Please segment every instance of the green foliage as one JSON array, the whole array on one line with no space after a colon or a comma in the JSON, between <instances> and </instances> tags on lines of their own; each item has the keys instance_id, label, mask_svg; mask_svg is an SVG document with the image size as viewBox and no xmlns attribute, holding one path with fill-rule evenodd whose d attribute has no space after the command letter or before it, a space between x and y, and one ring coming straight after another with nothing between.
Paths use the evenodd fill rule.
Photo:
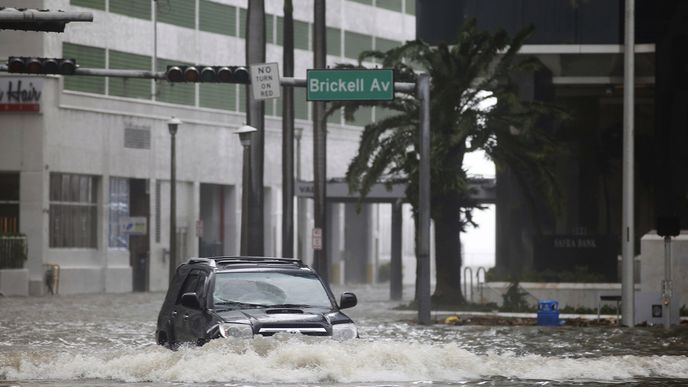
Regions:
<instances>
[{"instance_id":1,"label":"green foliage","mask_svg":"<svg viewBox=\"0 0 688 387\"><path fill-rule=\"evenodd\" d=\"M459 32L456 44L431 46L419 39L386 51L366 51L360 54L358 65L340 64L336 68L363 68L362 62L374 61L384 68L394 68L396 82L417 82L417 71L431 75L430 117L431 121L431 216L435 221L438 235L451 235L456 230L461 233L467 225L474 225L472 211L483 208L472 198L467 173L463 166L465 154L482 149L500 170L508 169L514 173L529 198L545 197L554 209L559 201L554 176L554 158L559 152L549 125L542 124L545 117L562 116L558 109L538 101L528 101L520 98L516 78L541 68L536 59L515 55L533 31L532 27L524 29L511 38L502 30L492 33L478 30L475 20L467 20ZM408 183L406 197L417 211L418 196L419 138L418 133L420 105L414 92L397 92L393 101L341 101L330 104L328 114L336 113L343 108L346 120L352 120L355 112L361 107L380 106L390 114L365 126L360 138L358 152L349 165L346 176L350 191L360 193L363 199L374 184L380 181ZM460 246L453 240L446 243L437 240L437 268L446 267L446 263L460 258ZM461 280L457 270L456 275L437 276L436 296L454 294Z\"/></svg>"},{"instance_id":2,"label":"green foliage","mask_svg":"<svg viewBox=\"0 0 688 387\"><path fill-rule=\"evenodd\" d=\"M433 199L456 198L455 202L449 203L445 200L433 200L433 217L444 212L444 206L460 206L463 215L462 226L472 223L471 211L480 206L471 200L466 172L463 168L464 154L483 149L500 169L507 168L513 169L526 186L541 190L554 206L556 194L552 159L558 151L550 133L540 124L543 116L559 111L539 101L525 101L519 97L514 77L541 68L535 59L517 57L516 53L534 29L526 28L511 39L503 30L493 34L477 30L475 20L468 20L460 31L456 45L450 46L443 44L435 47L421 41L410 41L399 47L386 51L366 51L360 54L358 66L340 63L337 68L362 68L362 62L374 59L385 68L394 68L396 82L417 82L417 70L431 75L431 175ZM352 192L368 193L372 185L381 180L410 182L407 195L411 203L417 203L419 102L412 92L397 92L394 101L376 102L345 101L333 103L328 112L335 112L342 108L347 119L351 120L357 109L364 106L380 106L393 113L382 119L366 125L360 139L358 153L349 165L346 177ZM497 104L486 107L490 101Z\"/></svg>"},{"instance_id":3,"label":"green foliage","mask_svg":"<svg viewBox=\"0 0 688 387\"><path fill-rule=\"evenodd\" d=\"M529 312L534 310L528 303L525 298L528 293L522 290L519 285L519 281L513 281L510 285L504 295L502 295L503 300L503 304L499 311L506 312L523 312L527 311Z\"/></svg>"},{"instance_id":4,"label":"green foliage","mask_svg":"<svg viewBox=\"0 0 688 387\"><path fill-rule=\"evenodd\" d=\"M0 269L24 268L23 266L28 257L28 252L25 234L12 234L0 233Z\"/></svg>"},{"instance_id":5,"label":"green foliage","mask_svg":"<svg viewBox=\"0 0 688 387\"><path fill-rule=\"evenodd\" d=\"M385 282L390 281L391 273L391 264L390 262L386 262L378 266L378 282Z\"/></svg>"}]
</instances>

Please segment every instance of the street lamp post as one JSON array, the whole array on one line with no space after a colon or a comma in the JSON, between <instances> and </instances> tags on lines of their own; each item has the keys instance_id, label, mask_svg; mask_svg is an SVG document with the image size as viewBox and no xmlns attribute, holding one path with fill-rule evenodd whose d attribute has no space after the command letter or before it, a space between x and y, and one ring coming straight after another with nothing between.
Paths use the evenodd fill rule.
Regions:
<instances>
[{"instance_id":1,"label":"street lamp post","mask_svg":"<svg viewBox=\"0 0 688 387\"><path fill-rule=\"evenodd\" d=\"M171 284L175 273L177 262L176 220L176 145L175 141L178 128L182 121L177 118L172 117L167 123L171 141L170 188L170 246L169 279Z\"/></svg>"},{"instance_id":2,"label":"street lamp post","mask_svg":"<svg viewBox=\"0 0 688 387\"><path fill-rule=\"evenodd\" d=\"M249 217L249 193L251 181L251 157L250 150L253 133L257 131L257 129L251 126L245 125L234 131L239 136L241 144L243 148L242 186L242 200L241 231L240 254L243 255L247 255L248 241Z\"/></svg>"},{"instance_id":3,"label":"street lamp post","mask_svg":"<svg viewBox=\"0 0 688 387\"><path fill-rule=\"evenodd\" d=\"M296 229L297 251L297 258L301 259L305 259L305 253L302 242L303 233L305 232L306 212L305 200L301 198L297 198L297 225ZM297 182L301 181L302 177L301 166L301 143L303 128L297 126L294 130L294 137L296 141L295 159L296 179Z\"/></svg>"}]
</instances>

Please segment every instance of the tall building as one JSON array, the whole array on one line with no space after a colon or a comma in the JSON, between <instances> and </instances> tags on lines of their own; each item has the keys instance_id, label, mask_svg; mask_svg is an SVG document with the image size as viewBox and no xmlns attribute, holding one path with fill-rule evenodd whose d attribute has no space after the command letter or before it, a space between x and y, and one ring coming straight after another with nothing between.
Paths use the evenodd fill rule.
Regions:
<instances>
[{"instance_id":1,"label":"tall building","mask_svg":"<svg viewBox=\"0 0 688 387\"><path fill-rule=\"evenodd\" d=\"M551 129L562 148L555 170L560 192L560 211L555 213L530 186L522 186L508 167L497 171L497 225L496 268L501 277L523 276L533 272L575 272L577 267L587 267L589 274L601 274L606 281L616 281L621 249L624 21L624 0L571 1L567 0L458 0L418 0L417 37L434 43L455 41L457 31L468 18L476 18L478 28L494 31L502 28L512 35L529 25L534 26L534 33L521 49L520 55L537 57L544 66L540 72L518 81L522 97L549 102L561 107L570 115L566 123ZM655 229L657 216L674 216L680 218L684 230L688 225L685 167L686 125L683 104L686 85L685 52L688 33L685 21L688 16L688 3L673 0L657 2L638 0L636 4L635 41L635 236L636 254L640 253L640 238Z\"/></svg>"},{"instance_id":2,"label":"tall building","mask_svg":"<svg viewBox=\"0 0 688 387\"><path fill-rule=\"evenodd\" d=\"M173 116L182 120L176 136L178 256L238 254L240 229L242 148L234 131L245 122L246 87L229 84L172 84L165 81L77 76L24 76L0 73L1 102L0 117L0 234L25 234L29 256L21 273L13 272L13 284L26 287L30 294L44 294L46 272L53 264L60 267L59 293L151 291L166 289L168 283L170 203L170 137L166 122ZM0 6L92 12L94 23L70 23L63 34L35 32L0 31L0 59L16 56L75 58L82 68L154 70L161 71L174 64L245 65L246 0L0 0ZM327 64L355 61L362 50L388 49L415 38L415 0L327 0ZM353 243L348 257L343 251L347 238L342 219L348 215L347 224L360 225L351 230L369 230L374 226L376 209L368 206L360 216L351 204L331 204L333 280L366 280L372 276L371 259L379 250L371 232L362 234L364 243ZM281 255L281 100L267 100L265 106L265 255ZM361 109L352 122L336 114L328 119L328 177L343 177L349 161L356 152L361 126L385 113L376 109ZM295 77L304 78L313 61L313 1L294 0ZM312 180L312 134L311 106L305 99L305 89L296 88L295 93L296 127L303 129L298 158L304 180ZM266 0L266 61L282 63L283 1ZM306 260L311 256L309 235L302 230L299 244ZM28 97L19 101L7 99L18 89Z\"/></svg>"}]
</instances>

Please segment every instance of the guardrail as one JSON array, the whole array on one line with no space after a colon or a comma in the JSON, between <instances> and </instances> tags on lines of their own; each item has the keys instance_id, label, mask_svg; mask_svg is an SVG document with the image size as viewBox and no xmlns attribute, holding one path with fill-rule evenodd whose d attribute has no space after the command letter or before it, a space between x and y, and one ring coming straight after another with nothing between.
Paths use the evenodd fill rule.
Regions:
<instances>
[{"instance_id":1,"label":"guardrail","mask_svg":"<svg viewBox=\"0 0 688 387\"><path fill-rule=\"evenodd\" d=\"M26 236L19 234L0 234L0 269L8 269L23 268L24 263L27 259L28 255L28 246Z\"/></svg>"}]
</instances>

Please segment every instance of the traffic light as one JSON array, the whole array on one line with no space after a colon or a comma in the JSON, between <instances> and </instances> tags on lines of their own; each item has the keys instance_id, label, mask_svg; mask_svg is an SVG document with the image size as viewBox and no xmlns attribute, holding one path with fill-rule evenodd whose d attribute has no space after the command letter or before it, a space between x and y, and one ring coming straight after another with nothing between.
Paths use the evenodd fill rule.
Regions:
<instances>
[{"instance_id":1,"label":"traffic light","mask_svg":"<svg viewBox=\"0 0 688 387\"><path fill-rule=\"evenodd\" d=\"M225 83L231 83L246 84L250 83L249 73L246 67L240 66L206 66L198 65L194 66L176 65L167 66L166 75L167 80L171 82L202 82Z\"/></svg>"},{"instance_id":2,"label":"traffic light","mask_svg":"<svg viewBox=\"0 0 688 387\"><path fill-rule=\"evenodd\" d=\"M7 67L9 73L47 74L52 74L73 75L77 67L76 60L74 59L48 58L28 57L9 57Z\"/></svg>"}]
</instances>

